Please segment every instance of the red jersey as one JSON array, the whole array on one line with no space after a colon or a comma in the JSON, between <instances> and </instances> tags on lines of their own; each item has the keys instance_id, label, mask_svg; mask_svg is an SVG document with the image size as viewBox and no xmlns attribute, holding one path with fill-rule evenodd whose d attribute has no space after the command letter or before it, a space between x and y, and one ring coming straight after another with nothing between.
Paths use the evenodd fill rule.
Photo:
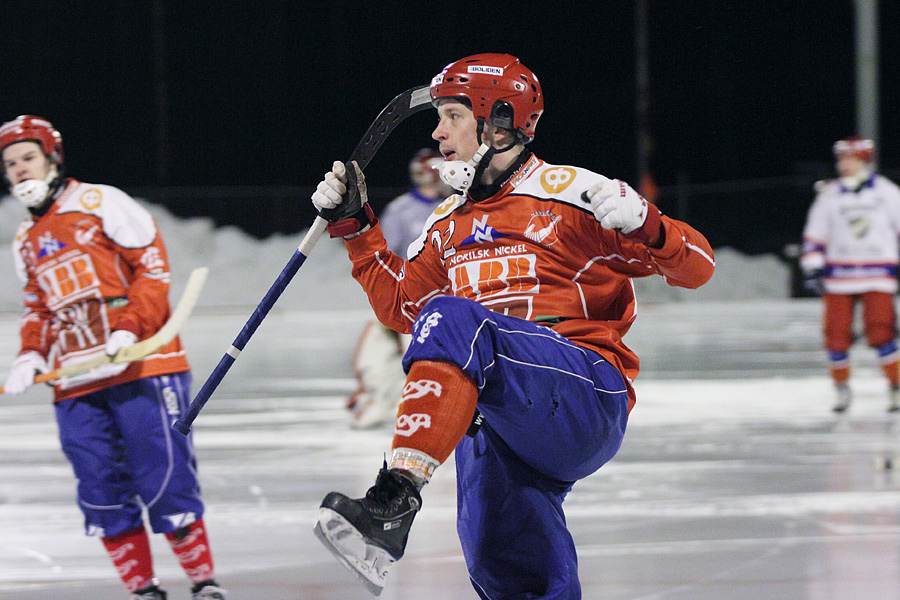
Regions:
<instances>
[{"instance_id":1,"label":"red jersey","mask_svg":"<svg viewBox=\"0 0 900 600\"><path fill-rule=\"evenodd\" d=\"M477 202L456 194L437 207L418 241L410 246L408 262L388 251L379 226L345 242L353 265L353 276L361 283L380 322L400 332L409 332L416 317L429 298L443 294L469 298L493 311L533 321L551 323L554 330L575 343L597 351L624 374L633 404L634 394L631 383L639 371L639 360L622 340L636 316L636 302L631 278L660 274L672 286L697 288L711 278L715 264L712 250L704 236L685 223L662 216L666 243L657 250L601 227L581 194L601 178L596 174L583 168L549 165L532 155L494 195Z\"/></svg>"},{"instance_id":2,"label":"red jersey","mask_svg":"<svg viewBox=\"0 0 900 600\"><path fill-rule=\"evenodd\" d=\"M30 216L20 227L13 243L17 274L24 283L24 311L20 328L22 352L35 351L46 357L52 357L57 368L79 363L103 355L109 332L118 329L130 330L141 340L153 335L170 317L169 297L170 272L164 243L149 212L121 190L110 186L84 183L68 178L63 190L48 211L40 217ZM55 387L55 402L140 378L186 371L190 368L178 337L152 355L130 364L121 374L67 389Z\"/></svg>"}]
</instances>

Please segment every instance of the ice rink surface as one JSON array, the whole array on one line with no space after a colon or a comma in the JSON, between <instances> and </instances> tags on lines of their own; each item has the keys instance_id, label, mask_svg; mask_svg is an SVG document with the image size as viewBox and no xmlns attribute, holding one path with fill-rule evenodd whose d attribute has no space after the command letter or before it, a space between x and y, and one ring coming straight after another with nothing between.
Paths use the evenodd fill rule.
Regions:
<instances>
[{"instance_id":1,"label":"ice rink surface","mask_svg":"<svg viewBox=\"0 0 900 600\"><path fill-rule=\"evenodd\" d=\"M637 380L638 399L622 449L611 463L575 486L564 507L578 548L584 598L616 600L900 600L900 476L884 463L897 463L899 418L886 412L887 392L872 351L859 344L853 352L855 402L846 415L831 413L832 396L819 347L819 303L813 299L640 304L637 324L626 339L643 359L643 375ZM348 366L356 338L369 314L365 307L296 309L287 301L269 315L195 423L194 433L218 578L233 600L351 600L371 597L314 538L312 528L320 499L332 489L359 496L370 486L390 443L390 430L356 431L349 429L343 401L354 386ZM48 389L41 387L21 396L0 396L0 600L93 600L127 598L98 540L83 536L71 470L59 448ZM406 555L393 569L382 597L386 600L474 599L455 532L455 487L453 467L442 467L423 493L424 506L415 523ZM250 315L251 308L199 307L183 331L198 389ZM172 600L187 600L188 584L162 536L152 536L157 573ZM14 313L0 315L0 365L8 365L18 347Z\"/></svg>"}]
</instances>

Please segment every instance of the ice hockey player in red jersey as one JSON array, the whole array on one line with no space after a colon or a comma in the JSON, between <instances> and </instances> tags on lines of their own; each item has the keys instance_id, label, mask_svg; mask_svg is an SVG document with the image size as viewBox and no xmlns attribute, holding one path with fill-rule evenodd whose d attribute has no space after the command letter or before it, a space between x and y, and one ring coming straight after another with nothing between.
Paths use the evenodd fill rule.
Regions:
<instances>
[{"instance_id":1,"label":"ice hockey player in red jersey","mask_svg":"<svg viewBox=\"0 0 900 600\"><path fill-rule=\"evenodd\" d=\"M817 184L817 195L809 211L803 234L804 245L801 263L808 288L823 295L823 322L824 344L828 354L829 369L836 391L835 412L847 411L851 402L849 351L855 340L853 329L855 307L861 304L864 333L869 346L876 350L889 389L888 411L900 411L900 351L897 344L897 327L894 297L898 289L897 279L900 260L900 187L875 171L875 145L872 140L855 136L834 142L833 150L838 179Z\"/></svg>"},{"instance_id":2,"label":"ice hockey player in red jersey","mask_svg":"<svg viewBox=\"0 0 900 600\"><path fill-rule=\"evenodd\" d=\"M449 64L432 80L431 95L439 120L432 134L443 155L442 178L459 192L438 206L406 260L388 251L379 224L366 203L364 180L357 167L336 162L312 195L315 206L329 216L328 232L345 240L355 278L362 284L380 321L398 331L411 333L413 339L402 361L407 378L397 416L390 458L363 499L332 492L323 499L315 532L328 549L374 593L381 593L390 564L402 557L414 517L422 506L422 491L432 474L455 450L458 511L457 528L472 584L480 598L548 598L574 600L581 597L575 545L564 519L563 500L577 481L595 472L618 452L636 396L632 384L638 373L638 359L622 340L637 314L632 278L659 275L673 286L696 288L712 277L715 259L706 238L687 224L662 215L627 184L578 167L546 163L527 149L543 110L542 88L534 74L512 55L480 53Z\"/></svg>"},{"instance_id":3,"label":"ice hockey player in red jersey","mask_svg":"<svg viewBox=\"0 0 900 600\"><path fill-rule=\"evenodd\" d=\"M62 137L46 119L25 115L0 125L0 149L5 179L12 195L29 210L13 241L15 268L23 284L24 313L20 325L21 349L4 384L5 393L22 393L33 384L36 373L77 364L104 354L111 355L155 333L168 320L170 272L165 245L151 215L125 192L111 186L81 182L65 176ZM146 509L153 532L164 534L192 583L192 600L223 600L225 591L213 580L213 565L191 440L171 433L170 426L188 406L191 375L184 348L177 337L165 347L137 362L103 365L88 372L64 377L54 383L54 406L61 444L78 480L77 495L87 534L99 536L127 590L138 600L164 600L167 593L157 586L142 511Z\"/></svg>"}]
</instances>

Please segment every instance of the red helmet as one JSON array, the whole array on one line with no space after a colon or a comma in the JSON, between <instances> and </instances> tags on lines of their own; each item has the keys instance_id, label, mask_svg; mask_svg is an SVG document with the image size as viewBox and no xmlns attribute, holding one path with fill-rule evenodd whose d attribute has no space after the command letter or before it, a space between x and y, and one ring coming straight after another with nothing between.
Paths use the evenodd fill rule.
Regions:
<instances>
[{"instance_id":1,"label":"red helmet","mask_svg":"<svg viewBox=\"0 0 900 600\"><path fill-rule=\"evenodd\" d=\"M525 144L534 138L536 124L543 111L543 101L541 88L536 76L515 57L507 54L486 53L467 57L446 66L431 82L430 94L433 102L443 98L467 98L476 117L501 128L513 130Z\"/></svg>"},{"instance_id":2,"label":"red helmet","mask_svg":"<svg viewBox=\"0 0 900 600\"><path fill-rule=\"evenodd\" d=\"M0 128L0 151L14 143L25 141L35 141L42 147L43 152L59 165L63 165L63 151L61 134L56 130L50 122L40 117L28 115L22 115L11 121L4 123Z\"/></svg>"},{"instance_id":3,"label":"red helmet","mask_svg":"<svg viewBox=\"0 0 900 600\"><path fill-rule=\"evenodd\" d=\"M852 156L864 162L873 162L875 154L875 147L874 142L870 139L854 136L837 141L833 146L833 152L836 157L845 156Z\"/></svg>"},{"instance_id":4,"label":"red helmet","mask_svg":"<svg viewBox=\"0 0 900 600\"><path fill-rule=\"evenodd\" d=\"M416 153L409 164L409 169L410 181L414 186L419 187L436 184L440 181L439 173L436 167L443 161L443 156L436 150L428 148L423 148Z\"/></svg>"}]
</instances>

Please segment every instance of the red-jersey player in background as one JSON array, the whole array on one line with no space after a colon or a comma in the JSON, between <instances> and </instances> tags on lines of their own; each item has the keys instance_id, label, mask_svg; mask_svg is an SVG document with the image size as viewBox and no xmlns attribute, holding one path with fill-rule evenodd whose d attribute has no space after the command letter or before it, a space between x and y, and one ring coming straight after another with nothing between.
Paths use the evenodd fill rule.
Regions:
<instances>
[{"instance_id":1,"label":"red-jersey player in background","mask_svg":"<svg viewBox=\"0 0 900 600\"><path fill-rule=\"evenodd\" d=\"M170 272L164 242L150 214L127 194L111 186L86 183L65 177L61 134L47 121L36 116L21 116L0 126L0 146L4 175L12 194L29 212L13 240L16 271L22 281L25 311L21 319L21 350L3 387L6 393L20 393L33 384L36 373L48 371L51 359L57 368L84 362L104 353L110 355L154 334L168 320ZM184 349L178 337L157 352L130 364L106 364L84 374L62 378L54 384L54 406L62 448L78 479L78 504L84 515L86 534L99 535L132 599L165 600L167 594L157 586L142 510L146 508L152 530L165 535L192 585L192 600L224 600L224 591L216 584L191 440L171 433L171 425L188 405L191 376Z\"/></svg>"}]
</instances>

